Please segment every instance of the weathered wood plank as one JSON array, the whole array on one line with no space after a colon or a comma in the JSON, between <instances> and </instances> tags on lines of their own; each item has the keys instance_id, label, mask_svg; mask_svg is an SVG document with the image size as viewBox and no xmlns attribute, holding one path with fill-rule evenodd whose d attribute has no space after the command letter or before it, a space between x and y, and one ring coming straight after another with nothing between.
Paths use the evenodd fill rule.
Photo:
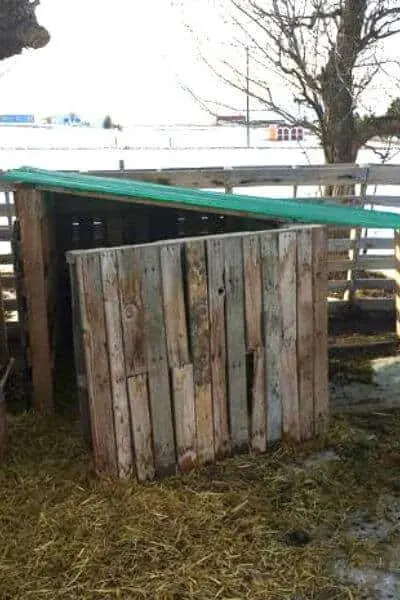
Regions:
<instances>
[{"instance_id":1,"label":"weathered wood plank","mask_svg":"<svg viewBox=\"0 0 400 600\"><path fill-rule=\"evenodd\" d=\"M227 358L229 405L231 440L233 448L237 451L243 451L247 449L249 444L249 421L247 397L246 360L245 332L244 287L242 242L240 238L229 238L225 239L224 245L225 259L226 320L227 342Z\"/></svg>"},{"instance_id":2,"label":"weathered wood plank","mask_svg":"<svg viewBox=\"0 0 400 600\"><path fill-rule=\"evenodd\" d=\"M297 355L299 406L300 416L300 435L302 439L310 439L314 432L314 318L313 301L313 281L312 272L313 258L312 229L300 229L297 233Z\"/></svg>"},{"instance_id":3,"label":"weathered wood plank","mask_svg":"<svg viewBox=\"0 0 400 600\"><path fill-rule=\"evenodd\" d=\"M326 230L322 227L313 229L313 279L314 301L314 412L315 432L317 435L321 434L325 431L329 417L328 363L328 338L327 333L328 329L327 316L327 271L326 266L327 244L327 239Z\"/></svg>"},{"instance_id":4,"label":"weathered wood plank","mask_svg":"<svg viewBox=\"0 0 400 600\"><path fill-rule=\"evenodd\" d=\"M181 367L179 366L172 369L172 382L174 402L174 412L178 467L181 472L187 472L195 466L197 461L196 421L194 391L193 364L187 364Z\"/></svg>"},{"instance_id":5,"label":"weathered wood plank","mask_svg":"<svg viewBox=\"0 0 400 600\"><path fill-rule=\"evenodd\" d=\"M372 270L390 270L395 268L395 261L393 255L373 256L366 255L368 256L360 256L357 265L357 271ZM352 263L349 259L334 259L327 256L327 266L329 272L335 272L346 271L350 268Z\"/></svg>"},{"instance_id":6,"label":"weathered wood plank","mask_svg":"<svg viewBox=\"0 0 400 600\"><path fill-rule=\"evenodd\" d=\"M210 330L208 300L208 293L205 250L203 241L193 241L186 244L186 259L189 315L190 335L193 365L195 405L197 434L197 451L198 459L201 464L213 461L215 457L214 447L213 412L211 382L210 343Z\"/></svg>"},{"instance_id":7,"label":"weathered wood plank","mask_svg":"<svg viewBox=\"0 0 400 600\"><path fill-rule=\"evenodd\" d=\"M263 311L261 266L260 243L258 235L243 237L243 257L244 265L246 336L246 346L248 352L253 352L253 358L251 424L251 444L254 450L265 453L267 440L267 408L265 384L265 355L263 345L262 319Z\"/></svg>"},{"instance_id":8,"label":"weathered wood plank","mask_svg":"<svg viewBox=\"0 0 400 600\"><path fill-rule=\"evenodd\" d=\"M266 381L265 374L265 349L261 346L254 351L253 358L254 363L253 372L252 399L251 428L251 448L257 452L265 453L267 446L267 407L265 385Z\"/></svg>"},{"instance_id":9,"label":"weathered wood plank","mask_svg":"<svg viewBox=\"0 0 400 600\"><path fill-rule=\"evenodd\" d=\"M227 364L226 353L225 322L225 293L224 270L224 255L223 240L216 238L206 241L207 255L208 285L209 299L210 329L211 378L212 388L215 456L221 459L230 453L230 445L229 422L226 377L226 368Z\"/></svg>"},{"instance_id":10,"label":"weathered wood plank","mask_svg":"<svg viewBox=\"0 0 400 600\"><path fill-rule=\"evenodd\" d=\"M79 293L76 269L76 264L74 262L69 264L71 292L71 302L72 318L73 336L74 356L75 372L77 388L78 403L80 415L82 432L85 440L88 444L91 444L90 418L88 389L83 341L83 336L79 298Z\"/></svg>"},{"instance_id":11,"label":"weathered wood plank","mask_svg":"<svg viewBox=\"0 0 400 600\"><path fill-rule=\"evenodd\" d=\"M372 312L381 311L393 313L395 306L394 298L361 298L357 298L353 304L357 309L367 314ZM340 301L329 302L328 304L329 314L333 316L342 313L343 309L349 306L348 302L338 300Z\"/></svg>"},{"instance_id":12,"label":"weathered wood plank","mask_svg":"<svg viewBox=\"0 0 400 600\"><path fill-rule=\"evenodd\" d=\"M52 362L53 364L50 344L50 333L47 310L45 276L45 269L43 259L43 245L41 227L41 221L45 212L44 200L41 193L35 190L21 189L15 193L15 203L21 231L23 269L28 316L29 337L32 371L33 403L36 409L43 412L51 412L54 408Z\"/></svg>"},{"instance_id":13,"label":"weathered wood plank","mask_svg":"<svg viewBox=\"0 0 400 600\"><path fill-rule=\"evenodd\" d=\"M142 293L145 316L144 326L146 334L146 355L153 435L155 467L157 475L163 475L175 472L175 447L172 416L170 387L167 357L166 336L163 310L162 289L159 248L153 245L137 249L139 263L141 268Z\"/></svg>"},{"instance_id":14,"label":"weathered wood plank","mask_svg":"<svg viewBox=\"0 0 400 600\"><path fill-rule=\"evenodd\" d=\"M172 244L161 247L161 265L163 292L163 298L168 354L169 364L173 367L178 367L189 363L188 337L186 317L182 267L181 260L181 244Z\"/></svg>"},{"instance_id":15,"label":"weathered wood plank","mask_svg":"<svg viewBox=\"0 0 400 600\"><path fill-rule=\"evenodd\" d=\"M300 426L297 369L296 341L297 337L296 276L296 231L279 233L279 276L281 292L282 322L281 375L281 385L283 416L283 434L289 438L296 441L300 439Z\"/></svg>"},{"instance_id":16,"label":"weathered wood plank","mask_svg":"<svg viewBox=\"0 0 400 600\"><path fill-rule=\"evenodd\" d=\"M395 256L396 269L395 274L395 299L396 321L396 335L400 338L400 230L395 230L394 242Z\"/></svg>"},{"instance_id":17,"label":"weathered wood plank","mask_svg":"<svg viewBox=\"0 0 400 600\"><path fill-rule=\"evenodd\" d=\"M113 171L92 171L88 173L106 176L121 177L174 185L205 188L220 187L227 188L263 185L303 185L352 184L365 181L367 177L371 184L378 182L382 183L382 177L380 167L361 167L357 165L336 165L298 166L294 167L280 166L258 166L225 168L219 167L195 169L191 168L169 169L147 169L127 170L123 172ZM400 181L400 171L396 171L393 167L387 167L392 170L387 175L391 174L391 181Z\"/></svg>"},{"instance_id":18,"label":"weathered wood plank","mask_svg":"<svg viewBox=\"0 0 400 600\"><path fill-rule=\"evenodd\" d=\"M247 351L254 351L258 348L263 345L262 334L262 295L261 264L259 240L259 235L257 235L243 237L243 256L244 268L245 302L246 332L246 341Z\"/></svg>"},{"instance_id":19,"label":"weathered wood plank","mask_svg":"<svg viewBox=\"0 0 400 600\"><path fill-rule=\"evenodd\" d=\"M393 250L393 239L391 238L364 237L360 239L359 244L360 249L375 250ZM344 239L328 239L328 246L329 252L333 252L349 250L351 245L351 241L349 237Z\"/></svg>"},{"instance_id":20,"label":"weathered wood plank","mask_svg":"<svg viewBox=\"0 0 400 600\"><path fill-rule=\"evenodd\" d=\"M282 439L282 403L281 380L281 362L282 318L278 267L279 261L278 232L267 232L261 234L260 239L262 262L263 288L264 333L265 345L265 365L267 408L267 442L275 442Z\"/></svg>"},{"instance_id":21,"label":"weathered wood plank","mask_svg":"<svg viewBox=\"0 0 400 600\"><path fill-rule=\"evenodd\" d=\"M393 292L395 288L395 283L393 279L376 279L373 278L369 279L354 279L353 285L355 290L372 290L379 289L388 291ZM349 286L350 282L346 280L332 280L328 282L328 290L344 290Z\"/></svg>"},{"instance_id":22,"label":"weathered wood plank","mask_svg":"<svg viewBox=\"0 0 400 600\"><path fill-rule=\"evenodd\" d=\"M121 315L119 293L119 287L116 252L102 252L100 259L103 289L105 320L112 398L116 444L118 473L121 478L131 477L133 470L132 442L126 377L123 338L121 323Z\"/></svg>"},{"instance_id":23,"label":"weathered wood plank","mask_svg":"<svg viewBox=\"0 0 400 600\"><path fill-rule=\"evenodd\" d=\"M85 359L89 396L93 449L96 467L99 472L105 471L117 475L117 464L116 445L109 364L108 359L101 272L99 256L91 254L77 259L76 268L80 296L79 300L84 340Z\"/></svg>"},{"instance_id":24,"label":"weathered wood plank","mask_svg":"<svg viewBox=\"0 0 400 600\"><path fill-rule=\"evenodd\" d=\"M141 260L142 256L136 248L128 247L116 250L118 265L122 324L123 332L125 363L126 374L128 377L142 374L147 372L145 335L145 309L143 303L141 277Z\"/></svg>"},{"instance_id":25,"label":"weathered wood plank","mask_svg":"<svg viewBox=\"0 0 400 600\"><path fill-rule=\"evenodd\" d=\"M133 444L137 480L142 481L154 479L155 474L153 450L152 443L152 429L149 404L147 374L140 374L129 378L127 381L131 417Z\"/></svg>"}]
</instances>

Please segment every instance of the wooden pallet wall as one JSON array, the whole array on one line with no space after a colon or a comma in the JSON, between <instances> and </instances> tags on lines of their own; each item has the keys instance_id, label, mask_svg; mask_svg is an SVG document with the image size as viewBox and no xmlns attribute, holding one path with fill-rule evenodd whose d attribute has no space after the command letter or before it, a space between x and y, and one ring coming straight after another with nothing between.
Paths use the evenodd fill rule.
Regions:
<instances>
[{"instance_id":1,"label":"wooden pallet wall","mask_svg":"<svg viewBox=\"0 0 400 600\"><path fill-rule=\"evenodd\" d=\"M122 477L135 476L141 481L193 468L238 452L265 452L269 445L284 438L300 441L321 434L328 419L326 232L322 227L300 227L281 230L186 239L136 246L72 252L68 255L72 282L76 365L83 412L90 425L96 468Z\"/></svg>"}]
</instances>

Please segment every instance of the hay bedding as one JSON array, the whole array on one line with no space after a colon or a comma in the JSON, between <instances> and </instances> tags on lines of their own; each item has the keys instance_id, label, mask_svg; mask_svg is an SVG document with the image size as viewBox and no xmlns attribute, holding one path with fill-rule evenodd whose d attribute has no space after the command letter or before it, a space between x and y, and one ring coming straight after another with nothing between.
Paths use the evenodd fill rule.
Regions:
<instances>
[{"instance_id":1,"label":"hay bedding","mask_svg":"<svg viewBox=\"0 0 400 600\"><path fill-rule=\"evenodd\" d=\"M335 421L326 440L308 445L301 458L293 447L280 448L263 457L240 457L187 476L146 485L95 479L90 461L81 444L73 420L41 418L26 414L13 419L9 451L0 464L0 600L61 600L134 599L187 600L196 599L341 600L361 597L356 589L335 575L334 565L344 561L355 568L382 565L396 540L396 531L389 540L351 539L346 533L346 518L357 510L376 516L382 494L400 495L400 415ZM323 448L337 460L305 460Z\"/></svg>"}]
</instances>

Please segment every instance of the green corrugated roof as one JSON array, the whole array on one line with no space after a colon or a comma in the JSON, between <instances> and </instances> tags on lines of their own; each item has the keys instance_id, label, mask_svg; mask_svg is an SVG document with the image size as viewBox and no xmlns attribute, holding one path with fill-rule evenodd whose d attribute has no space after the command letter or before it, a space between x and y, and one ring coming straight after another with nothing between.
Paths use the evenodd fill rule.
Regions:
<instances>
[{"instance_id":1,"label":"green corrugated roof","mask_svg":"<svg viewBox=\"0 0 400 600\"><path fill-rule=\"evenodd\" d=\"M247 195L205 191L118 178L92 176L79 173L69 173L24 167L16 170L11 170L0 175L0 181L12 185L22 184L49 190L96 194L122 198L143 199L167 206L206 210L210 212L228 212L263 219L281 219L316 224L330 224L356 226L371 228L389 228L400 229L400 215L389 212L379 212L339 205L331 202L313 202L290 198L280 199Z\"/></svg>"}]
</instances>

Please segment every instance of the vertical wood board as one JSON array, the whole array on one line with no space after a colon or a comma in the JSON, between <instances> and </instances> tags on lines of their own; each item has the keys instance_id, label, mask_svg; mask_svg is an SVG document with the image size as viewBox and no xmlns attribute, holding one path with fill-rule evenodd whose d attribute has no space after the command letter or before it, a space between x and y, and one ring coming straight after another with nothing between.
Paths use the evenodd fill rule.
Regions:
<instances>
[{"instance_id":1,"label":"vertical wood board","mask_svg":"<svg viewBox=\"0 0 400 600\"><path fill-rule=\"evenodd\" d=\"M395 265L396 270L395 275L395 282L396 286L395 291L395 299L396 321L396 334L400 339L400 231L395 229L394 236Z\"/></svg>"},{"instance_id":2,"label":"vertical wood board","mask_svg":"<svg viewBox=\"0 0 400 600\"><path fill-rule=\"evenodd\" d=\"M296 441L300 440L300 421L299 408L296 341L297 337L297 307L296 270L297 254L296 231L287 231L279 233L279 273L282 314L281 370L281 385L283 416L283 434Z\"/></svg>"},{"instance_id":3,"label":"vertical wood board","mask_svg":"<svg viewBox=\"0 0 400 600\"><path fill-rule=\"evenodd\" d=\"M169 364L173 367L178 367L189 363L188 336L186 318L182 268L181 257L181 244L174 244L172 245L166 245L161 247L161 266L163 290L164 313L165 319L167 342Z\"/></svg>"},{"instance_id":4,"label":"vertical wood board","mask_svg":"<svg viewBox=\"0 0 400 600\"><path fill-rule=\"evenodd\" d=\"M226 356L225 317L225 293L224 270L224 248L222 239L215 238L206 241L207 252L208 287L209 299L210 329L210 349L212 390L214 433L215 453L217 459L228 455L230 451L230 440L226 372L227 361Z\"/></svg>"},{"instance_id":5,"label":"vertical wood board","mask_svg":"<svg viewBox=\"0 0 400 600\"><path fill-rule=\"evenodd\" d=\"M243 237L244 286L245 292L246 339L247 351L254 351L263 345L262 330L262 289L260 248L258 235Z\"/></svg>"},{"instance_id":6,"label":"vertical wood board","mask_svg":"<svg viewBox=\"0 0 400 600\"><path fill-rule=\"evenodd\" d=\"M156 474L159 475L175 473L175 445L173 427L170 386L167 356L166 338L162 296L162 287L160 263L160 251L158 246L149 246L136 249L141 272L142 292L145 315L144 325L148 379L152 424Z\"/></svg>"},{"instance_id":7,"label":"vertical wood board","mask_svg":"<svg viewBox=\"0 0 400 600\"><path fill-rule=\"evenodd\" d=\"M193 468L197 462L196 423L194 391L193 365L189 364L180 367L176 367L172 369L172 383L174 402L174 416L178 466L181 472L186 472Z\"/></svg>"},{"instance_id":8,"label":"vertical wood board","mask_svg":"<svg viewBox=\"0 0 400 600\"><path fill-rule=\"evenodd\" d=\"M52 362L49 325L47 309L47 299L41 221L45 213L45 206L42 193L35 190L21 189L15 193L16 212L20 223L23 268L28 317L30 355L32 371L33 402L36 409L43 412L52 412L54 408Z\"/></svg>"},{"instance_id":9,"label":"vertical wood board","mask_svg":"<svg viewBox=\"0 0 400 600\"><path fill-rule=\"evenodd\" d=\"M310 439L314 433L314 387L313 383L314 375L314 320L312 267L313 263L312 250L312 229L304 228L297 231L297 355L299 398L300 424L300 435L303 440Z\"/></svg>"},{"instance_id":10,"label":"vertical wood board","mask_svg":"<svg viewBox=\"0 0 400 600\"><path fill-rule=\"evenodd\" d=\"M137 249L133 247L129 247L116 250L117 256L119 278L121 313L124 346L125 364L126 373L128 377L133 376L147 372L146 348L145 335L145 308L143 303L141 275L141 265L142 253Z\"/></svg>"},{"instance_id":11,"label":"vertical wood board","mask_svg":"<svg viewBox=\"0 0 400 600\"><path fill-rule=\"evenodd\" d=\"M327 296L328 292L327 285L327 236L326 229L322 227L313 228L313 280L314 302L314 411L315 434L319 435L324 433L328 424L329 414L328 364L328 307Z\"/></svg>"},{"instance_id":12,"label":"vertical wood board","mask_svg":"<svg viewBox=\"0 0 400 600\"><path fill-rule=\"evenodd\" d=\"M125 365L120 304L119 297L119 286L117 266L117 258L115 252L102 252L100 260L102 277L107 345L109 362L116 445L119 476L124 478L132 475L133 464L131 431Z\"/></svg>"},{"instance_id":13,"label":"vertical wood board","mask_svg":"<svg viewBox=\"0 0 400 600\"><path fill-rule=\"evenodd\" d=\"M90 418L89 403L85 361L82 326L79 299L79 291L75 263L70 263L69 268L70 274L72 319L73 333L74 359L78 401L82 431L85 441L91 445Z\"/></svg>"},{"instance_id":14,"label":"vertical wood board","mask_svg":"<svg viewBox=\"0 0 400 600\"><path fill-rule=\"evenodd\" d=\"M281 354L282 332L282 314L279 279L279 250L278 246L279 236L278 232L267 232L260 235L262 262L263 290L264 330L265 348L265 367L267 410L267 436L268 442L275 442L282 439L282 402L281 379Z\"/></svg>"},{"instance_id":15,"label":"vertical wood board","mask_svg":"<svg viewBox=\"0 0 400 600\"><path fill-rule=\"evenodd\" d=\"M152 428L149 404L147 378L147 374L140 374L133 377L129 377L127 381L131 418L134 455L136 474L139 481L151 480L155 477L154 459L152 443Z\"/></svg>"},{"instance_id":16,"label":"vertical wood board","mask_svg":"<svg viewBox=\"0 0 400 600\"><path fill-rule=\"evenodd\" d=\"M79 299L84 340L85 360L87 374L92 432L93 450L97 470L117 474L117 460L113 408L105 322L102 281L99 255L84 255L76 260L77 277L80 295Z\"/></svg>"},{"instance_id":17,"label":"vertical wood board","mask_svg":"<svg viewBox=\"0 0 400 600\"><path fill-rule=\"evenodd\" d=\"M260 346L254 353L253 358L254 363L253 372L252 399L251 428L251 446L254 451L262 453L266 451L267 445L267 406L265 386L266 381L265 372L265 353L264 348Z\"/></svg>"},{"instance_id":18,"label":"vertical wood board","mask_svg":"<svg viewBox=\"0 0 400 600\"><path fill-rule=\"evenodd\" d=\"M242 242L240 237L228 238L224 239L225 265L226 313L227 347L227 362L231 439L233 447L237 451L243 451L248 448L249 440L249 422L247 396L246 361L245 332L244 297L243 265Z\"/></svg>"},{"instance_id":19,"label":"vertical wood board","mask_svg":"<svg viewBox=\"0 0 400 600\"><path fill-rule=\"evenodd\" d=\"M265 452L267 440L267 404L265 384L265 354L263 346L263 306L260 247L260 239L258 235L243 236L244 285L245 289L246 342L247 351L253 353L252 366L253 364L251 399L251 447L258 452Z\"/></svg>"},{"instance_id":20,"label":"vertical wood board","mask_svg":"<svg viewBox=\"0 0 400 600\"><path fill-rule=\"evenodd\" d=\"M191 348L193 367L197 436L197 451L199 463L206 463L214 460L214 440L212 394L211 385L210 340L210 332L207 279L205 250L203 241L193 241L186 244L186 257L189 315Z\"/></svg>"}]
</instances>

